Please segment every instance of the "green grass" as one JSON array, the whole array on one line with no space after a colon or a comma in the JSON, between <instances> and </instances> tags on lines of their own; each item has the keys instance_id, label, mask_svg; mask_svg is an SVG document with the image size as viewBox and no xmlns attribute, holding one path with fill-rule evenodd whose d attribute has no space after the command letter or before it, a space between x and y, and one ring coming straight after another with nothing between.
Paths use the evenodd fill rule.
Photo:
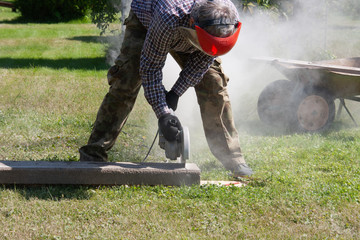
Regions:
<instances>
[{"instance_id":1,"label":"green grass","mask_svg":"<svg viewBox=\"0 0 360 240\"><path fill-rule=\"evenodd\" d=\"M254 180L247 180L247 186L241 188L216 186L170 187L118 186L110 187L60 186L0 186L0 239L6 239L213 239L359 239L360 230L360 128L355 128L347 115L343 114L325 134L293 134L280 133L261 124L256 116L244 117L245 113L241 116L236 116L241 145L247 160L255 171ZM0 160L47 160L78 161L78 147L86 143L98 108L108 88L106 77L108 66L105 62L103 39L98 36L99 32L91 23L31 24L11 22L18 15L0 7L0 48ZM115 146L110 153L110 161L140 161L145 155L153 139L156 129L156 120L141 92L134 109ZM192 159L202 170L201 179L228 180L227 173L209 151L201 130L193 129L191 136L192 144ZM164 161L164 153L156 146L147 161ZM357 103L348 103L356 119L360 119L360 112ZM340 52L344 45L336 45L334 39L336 51Z\"/></svg>"}]
</instances>

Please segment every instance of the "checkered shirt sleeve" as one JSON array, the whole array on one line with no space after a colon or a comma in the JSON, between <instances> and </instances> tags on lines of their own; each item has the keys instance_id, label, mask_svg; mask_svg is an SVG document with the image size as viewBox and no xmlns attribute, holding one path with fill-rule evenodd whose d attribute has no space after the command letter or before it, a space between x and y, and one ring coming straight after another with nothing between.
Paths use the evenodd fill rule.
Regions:
<instances>
[{"instance_id":1,"label":"checkered shirt sleeve","mask_svg":"<svg viewBox=\"0 0 360 240\"><path fill-rule=\"evenodd\" d=\"M165 99L165 89L162 83L163 76L162 74L162 70L165 64L167 55L172 48L173 38L177 29L170 26L163 17L158 14L152 17L142 51L140 65L140 74L142 81L145 96L147 100L152 107L155 113L158 118L163 115L170 112ZM190 55L189 59L172 89L180 96L190 87L194 86L199 83L213 61L213 57L207 56L199 51L195 51Z\"/></svg>"}]
</instances>

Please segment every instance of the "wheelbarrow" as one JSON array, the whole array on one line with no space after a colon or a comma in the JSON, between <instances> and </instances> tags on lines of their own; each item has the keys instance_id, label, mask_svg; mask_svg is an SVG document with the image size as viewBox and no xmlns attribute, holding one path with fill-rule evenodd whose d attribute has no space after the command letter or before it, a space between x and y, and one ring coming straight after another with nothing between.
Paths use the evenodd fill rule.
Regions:
<instances>
[{"instance_id":1,"label":"wheelbarrow","mask_svg":"<svg viewBox=\"0 0 360 240\"><path fill-rule=\"evenodd\" d=\"M328 129L335 119L335 114L340 115L343 106L344 107L356 125L356 122L345 104L345 99L360 101L360 84L360 57L312 62L271 58L256 58L255 60L270 63L288 79L274 81L265 87L260 94L257 105L258 114L261 121L272 126L284 127L292 131L301 132L321 132ZM334 99L339 99L340 101L338 112L336 113Z\"/></svg>"}]
</instances>

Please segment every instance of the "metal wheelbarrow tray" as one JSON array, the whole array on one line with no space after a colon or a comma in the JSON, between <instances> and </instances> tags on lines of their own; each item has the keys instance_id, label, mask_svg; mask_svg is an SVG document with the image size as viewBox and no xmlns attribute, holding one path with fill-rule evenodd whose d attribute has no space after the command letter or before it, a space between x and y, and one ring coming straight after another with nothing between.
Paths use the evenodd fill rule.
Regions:
<instances>
[{"instance_id":1,"label":"metal wheelbarrow tray","mask_svg":"<svg viewBox=\"0 0 360 240\"><path fill-rule=\"evenodd\" d=\"M260 94L258 101L258 113L261 121L273 126L285 127L293 131L304 132L320 132L329 128L335 117L335 99L340 99L339 114L341 110L340 106L345 108L352 117L345 105L344 99L360 101L360 86L360 57L355 58L349 58L312 62L293 60L289 60L274 58L255 58L254 60L270 63L286 77L286 80L278 80L267 85Z\"/></svg>"}]
</instances>

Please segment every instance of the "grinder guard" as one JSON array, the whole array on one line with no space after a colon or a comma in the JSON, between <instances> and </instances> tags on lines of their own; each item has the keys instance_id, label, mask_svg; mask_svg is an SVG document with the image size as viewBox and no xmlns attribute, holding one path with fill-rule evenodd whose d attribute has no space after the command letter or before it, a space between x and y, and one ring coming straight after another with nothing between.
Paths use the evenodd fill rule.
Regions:
<instances>
[{"instance_id":1,"label":"grinder guard","mask_svg":"<svg viewBox=\"0 0 360 240\"><path fill-rule=\"evenodd\" d=\"M176 140L172 141L167 141L161 131L159 129L159 147L165 150L166 159L167 158L171 160L178 160L179 157L179 163L185 163L188 158L189 160L190 154L190 140L189 131L187 127L183 127L183 129L179 131L179 133L177 136Z\"/></svg>"}]
</instances>

